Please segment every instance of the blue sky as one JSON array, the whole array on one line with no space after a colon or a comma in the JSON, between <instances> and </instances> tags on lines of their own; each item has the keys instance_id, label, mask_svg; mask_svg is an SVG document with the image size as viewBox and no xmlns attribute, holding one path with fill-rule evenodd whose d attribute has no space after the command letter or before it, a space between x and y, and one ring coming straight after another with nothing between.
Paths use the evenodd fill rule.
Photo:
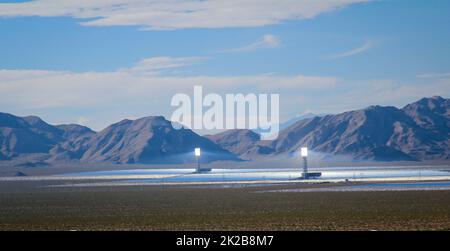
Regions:
<instances>
[{"instance_id":1,"label":"blue sky","mask_svg":"<svg viewBox=\"0 0 450 251\"><path fill-rule=\"evenodd\" d=\"M189 92L193 84L201 84L208 90L220 93L252 92L256 88L266 92L279 92L281 96L281 119L285 120L306 112L333 113L362 108L374 104L402 106L423 96L439 95L449 97L450 91L450 0L380 0L376 1L356 0L317 1L317 6L306 1L267 1L267 6L251 0L246 5L229 1L224 5L216 2L206 5L186 0L186 7L165 1L161 5L149 6L137 0L113 0L114 4L121 6L118 11L104 1L96 0L77 6L77 1L68 0L67 5L47 0L40 0L28 5L27 1L0 1L0 87L2 98L0 110L20 115L36 114L53 123L83 123L97 130L124 117L132 118L160 114L171 117L170 97L177 92ZM217 10L224 7L232 10L230 15ZM198 15L189 13L197 8L205 11ZM156 7L161 13L152 12Z\"/></svg>"}]
</instances>

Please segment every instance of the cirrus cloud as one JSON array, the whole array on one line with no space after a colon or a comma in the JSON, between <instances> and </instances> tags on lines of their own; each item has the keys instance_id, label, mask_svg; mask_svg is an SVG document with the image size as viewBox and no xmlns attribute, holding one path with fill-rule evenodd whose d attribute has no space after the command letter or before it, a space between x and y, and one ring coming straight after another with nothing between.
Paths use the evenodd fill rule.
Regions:
<instances>
[{"instance_id":1,"label":"cirrus cloud","mask_svg":"<svg viewBox=\"0 0 450 251\"><path fill-rule=\"evenodd\" d=\"M225 53L246 52L258 50L260 49L275 48L279 47L281 43L281 41L277 36L270 34L266 34L256 41L248 45L239 48L229 49L220 51L218 52Z\"/></svg>"},{"instance_id":2,"label":"cirrus cloud","mask_svg":"<svg viewBox=\"0 0 450 251\"><path fill-rule=\"evenodd\" d=\"M208 59L207 57L152 57L143 59L136 63L133 67L129 68L125 68L119 69L119 72L137 73L154 75L156 74L160 74L167 71L188 66Z\"/></svg>"},{"instance_id":3,"label":"cirrus cloud","mask_svg":"<svg viewBox=\"0 0 450 251\"><path fill-rule=\"evenodd\" d=\"M353 56L359 54L360 54L369 50L375 46L375 44L373 41L370 41L366 42L362 45L353 49L347 51L341 52L332 56L331 58L341 58Z\"/></svg>"},{"instance_id":4,"label":"cirrus cloud","mask_svg":"<svg viewBox=\"0 0 450 251\"><path fill-rule=\"evenodd\" d=\"M58 17L62 16L88 20L81 20L81 25L92 26L106 26L129 25L141 26L143 30L153 30L197 28L257 27L281 23L288 20L305 19L312 18L323 13L333 11L353 4L367 2L372 0L243 0L188 0L184 1L172 0L156 0L152 1L142 0L66 0L62 1L46 0L35 0L30 2L14 3L0 3L0 16L7 17L29 16L52 17Z\"/></svg>"},{"instance_id":5,"label":"cirrus cloud","mask_svg":"<svg viewBox=\"0 0 450 251\"><path fill-rule=\"evenodd\" d=\"M133 66L109 72L82 72L60 71L32 70L19 69L15 70L0 70L0 106L3 112L11 112L15 114L36 114L46 117L54 111L64 111L54 113L53 121L64 122L80 122L80 117L90 118L82 122L94 129L99 130L119 119L152 115L159 115L170 116L173 109L170 105L171 97L178 93L191 93L194 85L203 85L205 92L213 92L222 95L229 93L278 93L285 96L300 92L328 90L334 89L338 79L331 77L298 75L286 76L275 75L219 76L188 75L184 76L166 74L168 69L185 67L204 58L193 57L187 58L166 57L145 58Z\"/></svg>"},{"instance_id":6,"label":"cirrus cloud","mask_svg":"<svg viewBox=\"0 0 450 251\"><path fill-rule=\"evenodd\" d=\"M450 94L449 79L413 84L398 83L390 80L367 80L357 83L330 76L280 75L269 74L240 76L167 75L160 70L184 67L198 60L198 58L157 57L144 59L131 67L109 72L85 72L30 70L21 69L15 70L0 70L0 106L2 112L9 112L20 115L36 114L50 121L61 123L80 122L96 130L102 129L108 125L124 118L134 118L151 115L162 115L169 117L174 108L170 106L170 99L177 93L192 94L194 85L203 85L205 93L216 93L220 95L242 93L280 93L281 120L287 119L303 111L313 111L317 113L332 113L361 108L371 104L402 105L425 96L441 95L446 97ZM80 121L80 117L88 118ZM141 74L151 72L156 74Z\"/></svg>"}]
</instances>

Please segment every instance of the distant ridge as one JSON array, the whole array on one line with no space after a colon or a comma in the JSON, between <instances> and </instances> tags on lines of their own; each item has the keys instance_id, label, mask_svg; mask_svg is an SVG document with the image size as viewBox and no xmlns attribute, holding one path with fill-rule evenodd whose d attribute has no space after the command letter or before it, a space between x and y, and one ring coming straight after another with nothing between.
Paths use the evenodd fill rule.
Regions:
<instances>
[{"instance_id":1,"label":"distant ridge","mask_svg":"<svg viewBox=\"0 0 450 251\"><path fill-rule=\"evenodd\" d=\"M409 160L450 160L450 100L438 96L430 98L424 98L401 109L394 107L372 106L365 109L346 112L340 114L317 117L303 119L282 130L276 140L253 142L249 149L229 150L238 155L245 153L246 158L255 159L265 156L290 155L298 151L300 147L306 146L314 151L330 155L344 155L356 160L375 160L386 161ZM230 142L234 142L238 139L227 137L228 141L222 139L214 141L222 146L227 146ZM238 137L239 133L233 133ZM213 141L216 137L210 137Z\"/></svg>"},{"instance_id":2,"label":"distant ridge","mask_svg":"<svg viewBox=\"0 0 450 251\"><path fill-rule=\"evenodd\" d=\"M218 134L212 135L206 135L205 137L209 139L217 144L223 148L239 156L244 159L246 159L246 157L255 146L261 139L260 135L250 130L245 129L241 130L235 129L237 130L229 130Z\"/></svg>"},{"instance_id":3,"label":"distant ridge","mask_svg":"<svg viewBox=\"0 0 450 251\"><path fill-rule=\"evenodd\" d=\"M202 148L202 159L206 161L223 160L238 160L238 158L206 138L200 136L188 129L183 128L178 130L173 128L171 122L160 116L148 117L135 120L124 120L108 127L95 135L89 142L89 147L83 155L81 160L87 162L103 162L136 163L152 163L156 162L165 163L194 161L192 154L194 148L198 147Z\"/></svg>"},{"instance_id":4,"label":"distant ridge","mask_svg":"<svg viewBox=\"0 0 450 251\"><path fill-rule=\"evenodd\" d=\"M202 161L229 160L240 160L235 155L222 148L206 138L200 136L188 129L175 130L172 126L170 121L161 116L147 117L135 120L123 120L108 127L97 133L84 126L74 124L53 126L34 116L20 117L5 113L0 113L0 160L11 160L35 154L46 154L46 162L67 161L121 163L179 163L193 161L192 151L196 147L202 147ZM42 161L42 155L37 155L36 163ZM28 158L25 165L32 165Z\"/></svg>"},{"instance_id":5,"label":"distant ridge","mask_svg":"<svg viewBox=\"0 0 450 251\"><path fill-rule=\"evenodd\" d=\"M297 121L281 131L278 138L272 141L262 141L258 133L248 130L230 130L214 135L200 136L188 128L177 130L172 127L172 123L161 116L153 116L132 120L123 120L109 126L100 132L96 132L84 126L74 124L66 125L51 125L36 116L19 117L6 113L0 113L0 161L23 159L26 165L44 166L45 163L74 161L100 163L180 163L193 161L192 150L196 147L202 147L202 161L253 159L279 156L287 157L296 153L300 147L307 146L313 151L329 156L344 155L356 160L376 160L385 161L408 160L450 160L450 100L437 96L429 98L425 98L407 105L401 109L389 106L372 106L365 109L346 112L334 115L312 116Z\"/></svg>"}]
</instances>

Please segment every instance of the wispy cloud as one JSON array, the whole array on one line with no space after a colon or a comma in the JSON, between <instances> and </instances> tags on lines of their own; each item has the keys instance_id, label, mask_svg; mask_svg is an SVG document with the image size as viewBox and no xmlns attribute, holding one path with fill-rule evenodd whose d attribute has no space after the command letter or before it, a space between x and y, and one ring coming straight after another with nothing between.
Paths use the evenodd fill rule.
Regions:
<instances>
[{"instance_id":1,"label":"wispy cloud","mask_svg":"<svg viewBox=\"0 0 450 251\"><path fill-rule=\"evenodd\" d=\"M230 49L222 50L218 52L223 53L228 53L243 52L256 51L254 50L273 48L279 47L281 44L281 40L276 36L271 34L267 34L262 37L256 41L248 45L242 47Z\"/></svg>"},{"instance_id":2,"label":"wispy cloud","mask_svg":"<svg viewBox=\"0 0 450 251\"><path fill-rule=\"evenodd\" d=\"M152 75L159 74L163 72L167 73L167 71L188 66L208 59L207 57L152 57L143 59L136 63L133 67L129 68L123 68L119 69L119 73L120 72L139 74L148 74Z\"/></svg>"},{"instance_id":3,"label":"wispy cloud","mask_svg":"<svg viewBox=\"0 0 450 251\"><path fill-rule=\"evenodd\" d=\"M238 27L256 27L280 23L287 20L304 19L312 18L323 13L333 11L353 4L372 1L370 0L247 0L230 0L226 1L208 0L188 0L184 1L174 0L156 0L152 1L144 0L92 0L88 1L70 0L59 1L49 0L35 0L30 2L12 3L0 3L0 17L37 16L48 17L65 16L80 19L82 25L91 26L103 26L132 25L141 26L145 30L179 29L188 28L215 28Z\"/></svg>"},{"instance_id":4,"label":"wispy cloud","mask_svg":"<svg viewBox=\"0 0 450 251\"><path fill-rule=\"evenodd\" d=\"M194 85L202 85L207 93L213 92L222 95L229 93L279 93L282 98L280 104L283 116L289 117L306 110L312 110L322 113L331 113L365 107L370 104L405 104L421 97L437 95L448 97L450 93L450 79L434 79L425 83L399 83L389 80L384 81L368 80L360 82L347 81L331 76L279 75L214 76L192 75L183 76L166 74L162 71L158 74L142 74L142 72L157 72L162 69L181 68L188 65L197 58L156 57L143 60L132 67L109 72L86 72L27 70L0 70L0 106L4 112L19 114L37 114L44 117L49 116L51 121L65 122L69 121L81 123L98 130L123 118L133 118L151 115L159 115L170 116L174 108L170 106L171 97L177 93L191 94ZM71 111L69 114L56 111Z\"/></svg>"},{"instance_id":5,"label":"wispy cloud","mask_svg":"<svg viewBox=\"0 0 450 251\"><path fill-rule=\"evenodd\" d=\"M346 51L338 53L330 57L331 58L341 58L353 56L367 51L375 46L375 44L373 41L369 41L356 48Z\"/></svg>"},{"instance_id":6,"label":"wispy cloud","mask_svg":"<svg viewBox=\"0 0 450 251\"><path fill-rule=\"evenodd\" d=\"M450 72L445 72L447 73L428 73L417 75L417 78L427 79L432 78L450 78Z\"/></svg>"},{"instance_id":7,"label":"wispy cloud","mask_svg":"<svg viewBox=\"0 0 450 251\"><path fill-rule=\"evenodd\" d=\"M119 119L152 115L161 115L170 116L173 109L170 105L170 100L175 93L191 93L194 85L203 85L206 92L212 92L222 94L239 92L244 93L282 93L287 94L310 91L314 92L333 89L337 81L334 77L294 75L245 75L229 76L177 75L167 74L167 69L179 69L201 59L196 57L188 58L164 57L142 59L133 67L107 72L98 72L94 71L84 72L32 70L19 69L15 70L0 70L0 106L4 112L9 112L17 114L37 114L43 116L54 114L53 120L59 123L69 121L83 124L99 130ZM73 111L69 114L54 112L54 111Z\"/></svg>"},{"instance_id":8,"label":"wispy cloud","mask_svg":"<svg viewBox=\"0 0 450 251\"><path fill-rule=\"evenodd\" d=\"M372 104L395 105L402 105L425 96L440 95L446 97L450 96L449 79L439 79L415 84L399 83L389 80L369 80L360 82L346 81L332 76L276 75L222 76L167 76L163 74L149 75L131 71L93 72L44 71L32 70L0 70L0 106L3 112L11 112L19 115L36 114L60 123L75 122L100 130L112 123L124 118L134 118L151 115L162 115L169 117L174 108L170 106L171 97L176 93L192 94L193 85L203 85L205 92L223 95L229 93L279 93L282 98L280 102L282 116L288 118L306 110L310 110L319 113L333 113L365 107ZM54 111L71 111L69 114Z\"/></svg>"}]
</instances>

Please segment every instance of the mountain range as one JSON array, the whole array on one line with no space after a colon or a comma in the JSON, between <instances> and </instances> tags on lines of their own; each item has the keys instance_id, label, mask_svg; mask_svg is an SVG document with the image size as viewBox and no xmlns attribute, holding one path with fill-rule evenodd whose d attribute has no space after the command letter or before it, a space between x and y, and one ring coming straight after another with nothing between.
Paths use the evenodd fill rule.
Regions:
<instances>
[{"instance_id":1,"label":"mountain range","mask_svg":"<svg viewBox=\"0 0 450 251\"><path fill-rule=\"evenodd\" d=\"M313 151L328 156L347 156L356 160L376 160L385 161L408 160L450 160L450 100L436 96L429 98L424 98L400 109L392 106L371 106L365 109L351 111L333 115L313 116L293 121L290 125L281 130L278 138L270 141L261 140L260 135L250 130L230 130L214 135L201 136L189 129L184 128L177 130L172 127L172 123L161 116L146 117L134 120L123 120L111 125L99 132L95 132L87 127L75 124L65 125L51 125L36 116L19 117L6 113L0 113L0 160L8 161L33 156L39 156L39 160L48 163L62 161L73 161L95 163L180 163L193 161L193 149L199 146L202 150L202 161L233 160L249 160L279 156L288 157L297 153L300 147L306 146Z\"/></svg>"}]
</instances>

